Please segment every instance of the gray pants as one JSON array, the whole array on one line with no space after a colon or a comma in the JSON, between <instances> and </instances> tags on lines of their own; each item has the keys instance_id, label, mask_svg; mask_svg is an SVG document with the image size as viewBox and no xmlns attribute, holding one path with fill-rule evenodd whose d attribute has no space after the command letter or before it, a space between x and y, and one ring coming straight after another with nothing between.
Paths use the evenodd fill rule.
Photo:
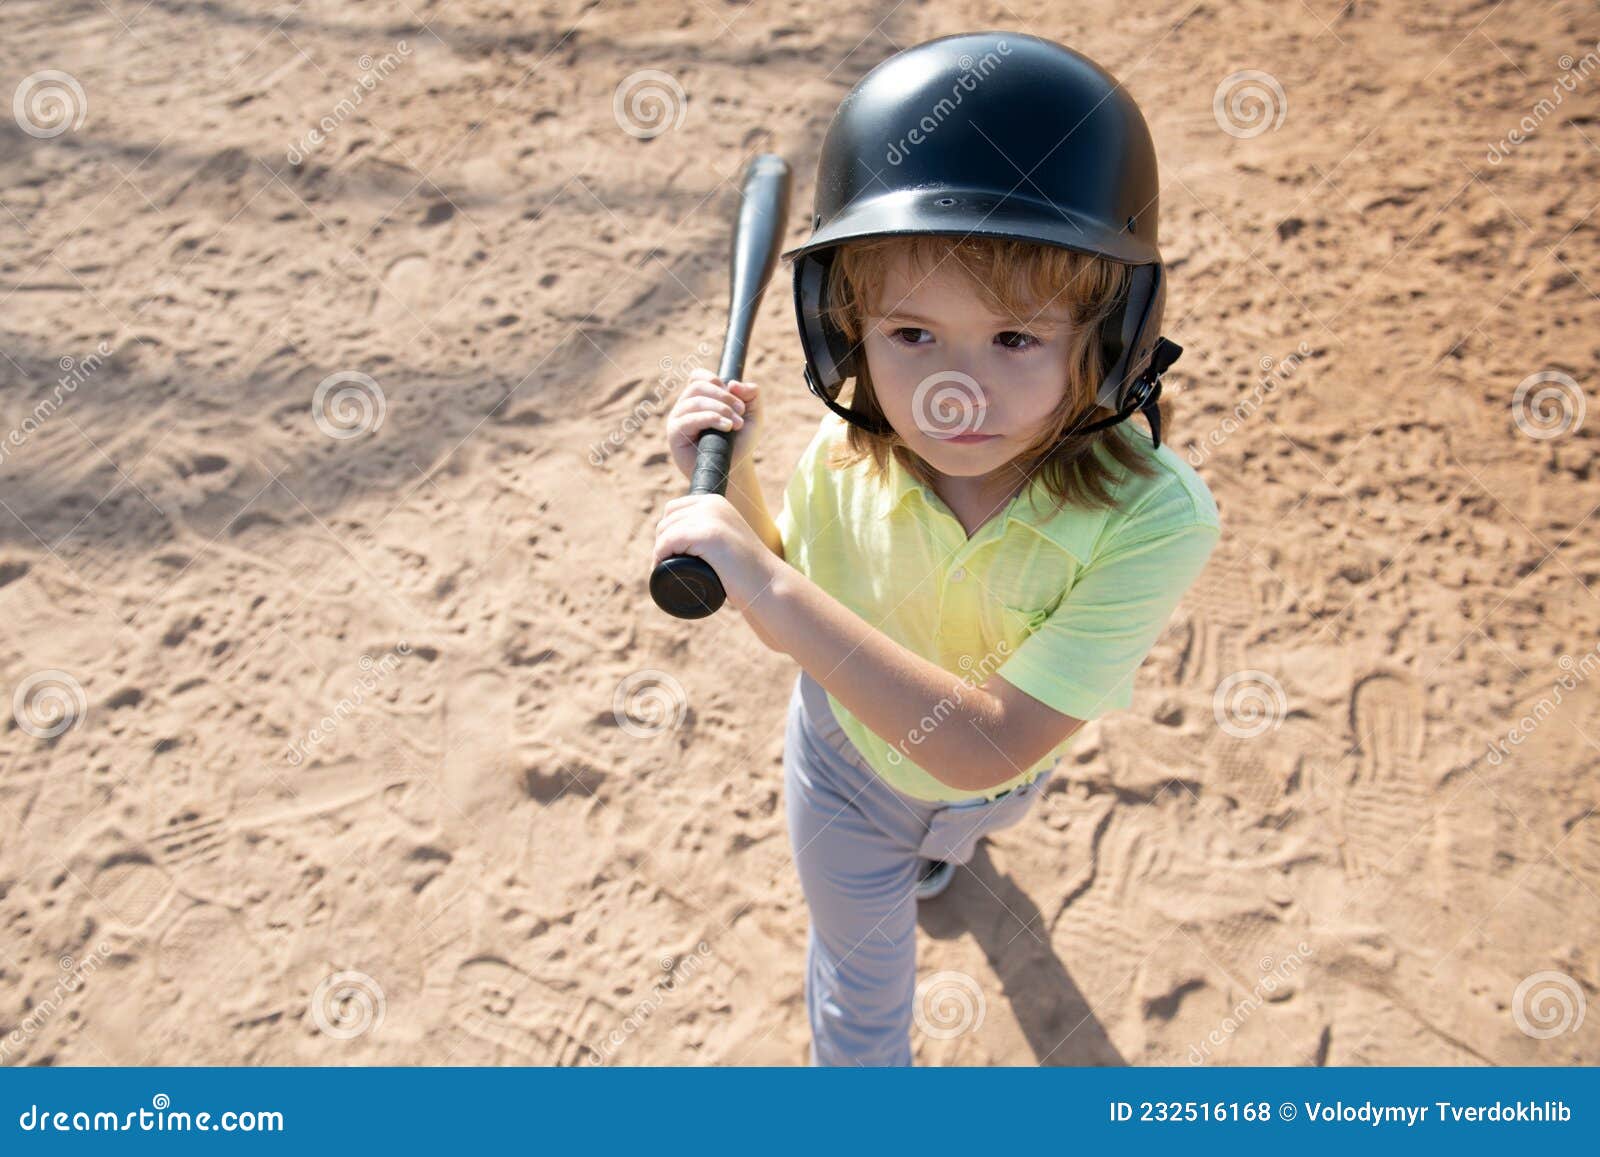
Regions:
<instances>
[{"instance_id":1,"label":"gray pants","mask_svg":"<svg viewBox=\"0 0 1600 1157\"><path fill-rule=\"evenodd\" d=\"M1053 772L1051 768L997 800L951 804L921 800L901 793L877 776L840 728L821 685L802 670L790 700L784 749L785 803L793 854L810 914L805 991L811 1034L811 1065L910 1065L916 958L917 905L914 890L924 858L966 864L983 834L1021 822Z\"/></svg>"}]
</instances>

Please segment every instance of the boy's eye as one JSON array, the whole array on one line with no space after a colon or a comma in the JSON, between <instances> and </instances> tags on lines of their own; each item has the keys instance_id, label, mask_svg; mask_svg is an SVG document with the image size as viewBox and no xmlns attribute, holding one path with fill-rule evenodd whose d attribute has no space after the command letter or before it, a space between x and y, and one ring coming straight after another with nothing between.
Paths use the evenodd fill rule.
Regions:
<instances>
[{"instance_id":1,"label":"boy's eye","mask_svg":"<svg viewBox=\"0 0 1600 1157\"><path fill-rule=\"evenodd\" d=\"M915 335L928 332L921 327L900 327L892 331L897 340L909 345L926 344L915 340Z\"/></svg>"},{"instance_id":2,"label":"boy's eye","mask_svg":"<svg viewBox=\"0 0 1600 1157\"><path fill-rule=\"evenodd\" d=\"M997 335L997 340L1008 349L1021 350L1030 349L1039 344L1039 339L1030 334L1018 331L1004 331ZM1021 339L1020 344L1013 344L1010 339Z\"/></svg>"}]
</instances>

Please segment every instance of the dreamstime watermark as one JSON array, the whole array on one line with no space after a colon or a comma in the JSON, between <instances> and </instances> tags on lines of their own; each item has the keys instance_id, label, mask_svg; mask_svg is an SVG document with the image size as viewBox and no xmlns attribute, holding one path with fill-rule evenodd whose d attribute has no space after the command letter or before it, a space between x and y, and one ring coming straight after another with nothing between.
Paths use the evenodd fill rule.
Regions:
<instances>
[{"instance_id":1,"label":"dreamstime watermark","mask_svg":"<svg viewBox=\"0 0 1600 1157\"><path fill-rule=\"evenodd\" d=\"M0 441L0 464L4 463L10 450L19 449L61 408L65 397L72 394L97 372L112 351L107 343L102 341L91 354L80 358L64 356L57 362L61 373L50 396L40 400Z\"/></svg>"},{"instance_id":2,"label":"dreamstime watermark","mask_svg":"<svg viewBox=\"0 0 1600 1157\"><path fill-rule=\"evenodd\" d=\"M51 69L30 74L20 82L13 96L13 114L17 124L28 135L38 139L50 139L81 128L86 121L88 106L86 94L77 79L67 72Z\"/></svg>"},{"instance_id":3,"label":"dreamstime watermark","mask_svg":"<svg viewBox=\"0 0 1600 1157\"><path fill-rule=\"evenodd\" d=\"M676 361L669 355L661 358L659 364L661 372L656 386L649 395L635 404L616 429L599 442L591 443L588 456L590 463L596 466L602 466L613 451L618 448L663 408L667 399L681 389L693 373L713 351L709 342L702 341L696 345L694 354L680 362Z\"/></svg>"},{"instance_id":4,"label":"dreamstime watermark","mask_svg":"<svg viewBox=\"0 0 1600 1157\"><path fill-rule=\"evenodd\" d=\"M914 997L913 1012L914 1023L923 1034L936 1039L951 1039L981 1027L986 1013L986 1001L982 989L971 975L955 970L932 973L917 984Z\"/></svg>"},{"instance_id":5,"label":"dreamstime watermark","mask_svg":"<svg viewBox=\"0 0 1600 1157\"><path fill-rule=\"evenodd\" d=\"M1550 370L1531 374L1520 382L1514 392L1512 403L1513 420L1517 428L1525 435L1536 440L1546 440L1576 431L1582 424L1586 415L1586 397L1578 382L1565 372Z\"/></svg>"},{"instance_id":6,"label":"dreamstime watermark","mask_svg":"<svg viewBox=\"0 0 1600 1157\"><path fill-rule=\"evenodd\" d=\"M74 994L111 954L111 946L101 941L90 958L80 960L68 955L62 956L58 962L59 975L49 994L31 1006L16 1027L4 1038L0 1040L0 1064L6 1064L15 1050L22 1047L41 1032L60 1009L66 996Z\"/></svg>"},{"instance_id":7,"label":"dreamstime watermark","mask_svg":"<svg viewBox=\"0 0 1600 1157\"><path fill-rule=\"evenodd\" d=\"M396 42L395 50L376 58L364 53L357 61L360 74L352 85L349 96L341 98L330 114L325 115L298 141L291 143L286 152L286 158L291 165L298 167L311 154L327 142L338 128L353 115L367 95L371 93L400 66L403 60L411 55L412 50L407 41L402 39Z\"/></svg>"},{"instance_id":8,"label":"dreamstime watermark","mask_svg":"<svg viewBox=\"0 0 1600 1157\"><path fill-rule=\"evenodd\" d=\"M655 669L646 669L627 675L616 687L613 700L613 713L618 726L626 733L637 738L648 738L681 725L687 710L687 696L682 684L668 672Z\"/></svg>"},{"instance_id":9,"label":"dreamstime watermark","mask_svg":"<svg viewBox=\"0 0 1600 1157\"><path fill-rule=\"evenodd\" d=\"M1010 56L1011 50L1007 41L1001 38L995 43L995 48L976 60L969 54L962 54L957 61L962 73L951 86L951 95L940 99L900 140L889 143L886 153L888 164L896 166L904 161L913 147L926 141L951 112L962 103L964 94L970 93L1001 63L1000 58Z\"/></svg>"},{"instance_id":10,"label":"dreamstime watermark","mask_svg":"<svg viewBox=\"0 0 1600 1157\"><path fill-rule=\"evenodd\" d=\"M1567 974L1557 971L1545 970L1530 974L1519 983L1512 996L1511 1011L1517 1027L1528 1036L1537 1039L1549 1039L1567 1032L1575 1033L1582 1024L1586 1008L1585 994L1577 981Z\"/></svg>"},{"instance_id":11,"label":"dreamstime watermark","mask_svg":"<svg viewBox=\"0 0 1600 1157\"><path fill-rule=\"evenodd\" d=\"M329 437L344 440L375 432L382 426L386 413L386 396L374 378L358 371L339 371L324 378L315 389L311 407L313 419L319 430Z\"/></svg>"},{"instance_id":12,"label":"dreamstime watermark","mask_svg":"<svg viewBox=\"0 0 1600 1157\"><path fill-rule=\"evenodd\" d=\"M1564 673L1552 683L1551 694L1543 696L1509 728L1504 738L1490 741L1488 745L1487 762L1494 766L1500 765L1508 755L1507 745L1520 746L1548 718L1563 704L1563 692L1572 692L1600 668L1600 643L1577 659L1563 653L1556 662Z\"/></svg>"},{"instance_id":13,"label":"dreamstime watermark","mask_svg":"<svg viewBox=\"0 0 1600 1157\"><path fill-rule=\"evenodd\" d=\"M909 756L905 749L907 745L918 746L951 715L965 697L958 689L953 700L950 696L942 696L906 735L888 748L887 760L896 767ZM1011 652L1010 646L1004 639L997 641L995 648L977 660L963 654L958 661L963 673L960 678L963 686L973 689L982 684L1000 667Z\"/></svg>"},{"instance_id":14,"label":"dreamstime watermark","mask_svg":"<svg viewBox=\"0 0 1600 1157\"><path fill-rule=\"evenodd\" d=\"M670 958L661 960L661 968L668 976L653 983L650 991L623 1020L619 1026L611 1031L597 1046L591 1046L585 1056L585 1063L589 1065L603 1065L628 1038L640 1030L667 1001L678 993L683 984L702 969L713 953L707 942L701 940L693 953L676 960Z\"/></svg>"},{"instance_id":15,"label":"dreamstime watermark","mask_svg":"<svg viewBox=\"0 0 1600 1157\"><path fill-rule=\"evenodd\" d=\"M228 1110L217 1113L207 1111L171 1110L171 1096L158 1092L151 1099L151 1107L121 1112L106 1110L56 1110L33 1103L18 1116L18 1126L24 1132L55 1133L105 1132L178 1133L201 1132L285 1132L283 1112L270 1110Z\"/></svg>"},{"instance_id":16,"label":"dreamstime watermark","mask_svg":"<svg viewBox=\"0 0 1600 1157\"><path fill-rule=\"evenodd\" d=\"M1213 111L1216 122L1223 131L1237 138L1251 138L1281 127L1286 117L1288 101L1282 85L1271 74L1258 70L1241 70L1231 74L1219 82L1213 96Z\"/></svg>"},{"instance_id":17,"label":"dreamstime watermark","mask_svg":"<svg viewBox=\"0 0 1600 1157\"><path fill-rule=\"evenodd\" d=\"M644 69L630 74L619 83L613 94L613 114L617 125L630 135L642 139L650 139L681 126L685 118L687 101L684 89L671 74L656 69Z\"/></svg>"},{"instance_id":18,"label":"dreamstime watermark","mask_svg":"<svg viewBox=\"0 0 1600 1157\"><path fill-rule=\"evenodd\" d=\"M53 739L76 727L85 719L87 710L87 695L78 680L68 672L57 669L48 669L28 675L14 690L12 704L14 720L23 732L37 739Z\"/></svg>"},{"instance_id":19,"label":"dreamstime watermark","mask_svg":"<svg viewBox=\"0 0 1600 1157\"><path fill-rule=\"evenodd\" d=\"M1314 952L1311 946L1301 940L1293 951L1276 961L1270 956L1265 956L1257 963L1261 975L1248 994L1236 1004L1216 1029L1211 1030L1199 1045L1192 1045L1188 1058L1190 1065L1200 1065L1209 1058L1213 1049L1226 1044L1240 1029L1253 1013L1289 982L1290 978Z\"/></svg>"},{"instance_id":20,"label":"dreamstime watermark","mask_svg":"<svg viewBox=\"0 0 1600 1157\"><path fill-rule=\"evenodd\" d=\"M1236 403L1231 414L1226 416L1197 443L1191 444L1187 457L1191 465L1200 466L1260 408L1266 397L1272 394L1285 382L1294 376L1300 365L1312 352L1308 342L1301 341L1294 352L1278 360L1266 354L1259 359L1261 375L1252 391Z\"/></svg>"},{"instance_id":21,"label":"dreamstime watermark","mask_svg":"<svg viewBox=\"0 0 1600 1157\"><path fill-rule=\"evenodd\" d=\"M1288 708L1286 695L1280 683L1269 673L1253 669L1231 673L1218 684L1213 697L1214 716L1219 726L1226 734L1239 739L1254 738L1278 727L1286 716Z\"/></svg>"},{"instance_id":22,"label":"dreamstime watermark","mask_svg":"<svg viewBox=\"0 0 1600 1157\"><path fill-rule=\"evenodd\" d=\"M981 431L977 429L986 406L986 396L980 383L968 374L954 370L942 370L927 376L915 388L912 401L913 420L923 432L936 439L947 439Z\"/></svg>"},{"instance_id":23,"label":"dreamstime watermark","mask_svg":"<svg viewBox=\"0 0 1600 1157\"><path fill-rule=\"evenodd\" d=\"M382 1025L386 1009L386 998L381 986L372 976L360 971L346 970L332 974L320 982L310 998L309 1010L312 1021L318 1030L337 1039L348 1040L376 1030Z\"/></svg>"},{"instance_id":24,"label":"dreamstime watermark","mask_svg":"<svg viewBox=\"0 0 1600 1157\"><path fill-rule=\"evenodd\" d=\"M337 702L332 710L307 732L303 739L292 741L286 749L285 759L292 766L299 766L309 754L334 734L343 722L356 712L369 696L400 664L401 660L412 652L409 643L403 642L376 660L365 654L360 657L358 665L363 673L352 686L351 690Z\"/></svg>"},{"instance_id":25,"label":"dreamstime watermark","mask_svg":"<svg viewBox=\"0 0 1600 1157\"><path fill-rule=\"evenodd\" d=\"M1550 97L1541 98L1525 116L1498 141L1491 144L1486 153L1486 160L1492 165L1498 165L1509 156L1513 148L1528 140L1563 101L1566 94L1575 92L1600 65L1600 41L1595 48L1576 61L1570 54L1563 54L1557 62L1562 71L1552 86L1553 101Z\"/></svg>"}]
</instances>

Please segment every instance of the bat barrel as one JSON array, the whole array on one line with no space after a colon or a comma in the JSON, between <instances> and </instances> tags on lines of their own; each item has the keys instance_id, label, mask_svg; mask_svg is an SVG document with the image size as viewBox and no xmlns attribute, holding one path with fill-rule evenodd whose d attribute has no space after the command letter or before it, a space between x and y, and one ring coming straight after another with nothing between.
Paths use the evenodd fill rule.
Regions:
<instances>
[{"instance_id":1,"label":"bat barrel","mask_svg":"<svg viewBox=\"0 0 1600 1157\"><path fill-rule=\"evenodd\" d=\"M730 267L729 319L717 375L724 383L741 378L756 313L778 258L789 206L790 168L780 155L769 153L757 155L747 166ZM683 554L664 559L651 574L650 587L653 599L667 614L686 619L703 618L715 612L725 602L725 591L711 566L698 556ZM696 440L696 464L691 479L689 494L726 494L732 460L733 432L707 429Z\"/></svg>"}]
</instances>

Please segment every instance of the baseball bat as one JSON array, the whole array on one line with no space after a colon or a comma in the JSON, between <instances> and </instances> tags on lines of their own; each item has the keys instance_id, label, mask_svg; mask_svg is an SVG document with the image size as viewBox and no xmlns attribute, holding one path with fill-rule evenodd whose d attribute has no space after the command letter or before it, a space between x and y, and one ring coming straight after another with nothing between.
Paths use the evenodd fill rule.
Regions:
<instances>
[{"instance_id":1,"label":"baseball bat","mask_svg":"<svg viewBox=\"0 0 1600 1157\"><path fill-rule=\"evenodd\" d=\"M740 379L757 310L777 260L788 214L791 177L789 165L778 154L762 153L753 158L746 170L731 253L729 315L718 374L723 383ZM697 556L682 553L662 560L651 573L650 592L659 608L680 619L699 619L716 612L726 599L725 591L712 566ZM689 494L726 493L735 431L707 428L696 439L696 462Z\"/></svg>"}]
</instances>

